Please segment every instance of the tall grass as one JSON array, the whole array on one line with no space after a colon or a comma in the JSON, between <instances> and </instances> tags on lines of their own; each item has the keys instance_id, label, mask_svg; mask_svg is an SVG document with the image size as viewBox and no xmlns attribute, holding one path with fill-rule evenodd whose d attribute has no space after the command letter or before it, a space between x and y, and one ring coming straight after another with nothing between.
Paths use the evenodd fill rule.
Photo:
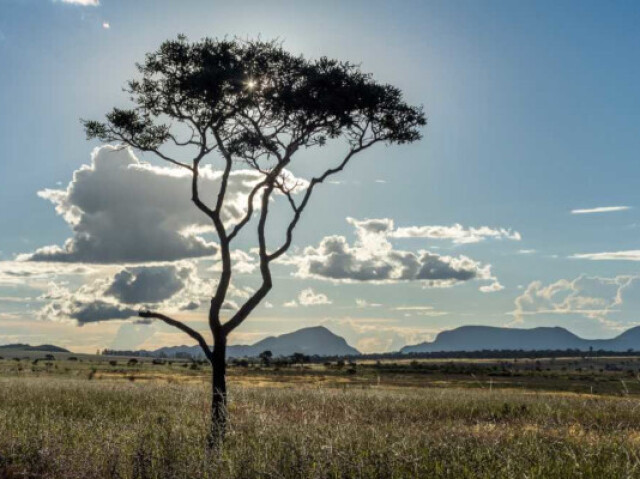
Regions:
<instances>
[{"instance_id":1,"label":"tall grass","mask_svg":"<svg viewBox=\"0 0 640 479\"><path fill-rule=\"evenodd\" d=\"M207 385L50 378L0 378L0 477L85 478L352 478L446 477L451 478L599 478L640 477L640 403L634 399L525 394L520 392L452 389L415 389L389 390L254 388L231 387L231 428L220 457L209 457L203 447L207 430L209 401Z\"/></svg>"}]
</instances>

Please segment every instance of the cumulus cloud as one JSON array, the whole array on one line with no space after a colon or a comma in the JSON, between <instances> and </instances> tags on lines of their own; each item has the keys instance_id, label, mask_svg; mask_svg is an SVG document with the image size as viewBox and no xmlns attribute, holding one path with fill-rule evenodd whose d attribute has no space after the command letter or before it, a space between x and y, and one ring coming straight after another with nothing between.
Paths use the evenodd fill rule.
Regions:
<instances>
[{"instance_id":1,"label":"cumulus cloud","mask_svg":"<svg viewBox=\"0 0 640 479\"><path fill-rule=\"evenodd\" d=\"M297 300L293 300L283 303L283 307L288 308L295 308L299 306L304 306L306 307L311 306L332 304L332 301L328 297L328 296L322 293L317 293L311 288L306 288L299 293Z\"/></svg>"},{"instance_id":2,"label":"cumulus cloud","mask_svg":"<svg viewBox=\"0 0 640 479\"><path fill-rule=\"evenodd\" d=\"M513 314L515 324L522 323L526 315L577 315L597 320L608 326L616 326L607 317L612 313L616 312L623 303L623 294L640 276L618 276L610 278L581 275L577 278L572 280L563 279L546 285L540 281L531 282L522 294L516 298Z\"/></svg>"},{"instance_id":3,"label":"cumulus cloud","mask_svg":"<svg viewBox=\"0 0 640 479\"><path fill-rule=\"evenodd\" d=\"M571 258L578 259L585 259L597 261L606 261L610 260L625 261L640 261L640 250L626 250L628 251L605 252L594 253L580 254L575 254L569 257Z\"/></svg>"},{"instance_id":4,"label":"cumulus cloud","mask_svg":"<svg viewBox=\"0 0 640 479\"><path fill-rule=\"evenodd\" d=\"M332 302L328 297L328 296L322 293L316 293L312 288L308 288L300 292L298 299L299 303L303 306L307 306L322 305L331 304Z\"/></svg>"},{"instance_id":5,"label":"cumulus cloud","mask_svg":"<svg viewBox=\"0 0 640 479\"><path fill-rule=\"evenodd\" d=\"M46 293L37 299L47 303L38 313L39 319L58 321L73 321L80 325L90 322L125 319L136 317L140 309L153 309L171 314L182 311L195 311L208 304L216 286L216 281L204 280L199 276L197 265L192 261L179 261L181 262L125 267L112 274L95 278L72 291L67 285L51 281ZM236 301L246 299L252 291L249 287L238 287L232 284L228 291L228 297L221 308L226 311L237 310L238 306Z\"/></svg>"},{"instance_id":6,"label":"cumulus cloud","mask_svg":"<svg viewBox=\"0 0 640 479\"><path fill-rule=\"evenodd\" d=\"M48 189L38 192L40 196L52 202L58 212L73 230L73 236L62 246L46 246L31 254L21 256L21 260L96 263L136 263L169 261L214 255L218 247L201 236L213 230L210 220L191 203L191 173L185 169L174 167L160 167L140 162L129 149L110 146L104 146L93 151L91 164L78 169L66 189ZM231 173L222 219L227 224L235 222L245 214L248 194L261 177L260 173L250 170L236 170ZM206 166L201 171L200 189L203 200L212 204L220 187L221 172ZM296 184L300 190L307 185L286 171L284 181L288 184Z\"/></svg>"},{"instance_id":7,"label":"cumulus cloud","mask_svg":"<svg viewBox=\"0 0 640 479\"><path fill-rule=\"evenodd\" d=\"M107 281L101 279L88 283L73 291L64 286L53 283L48 291L39 299L49 301L38 313L38 319L65 322L72 321L80 325L88 323L110 320L127 319L137 316L137 309L119 303L113 299L103 298L105 288L109 286Z\"/></svg>"},{"instance_id":8,"label":"cumulus cloud","mask_svg":"<svg viewBox=\"0 0 640 479\"><path fill-rule=\"evenodd\" d=\"M575 209L571 210L571 214L583 214L604 213L622 211L631 209L631 206L609 206L607 207L598 207L583 209Z\"/></svg>"},{"instance_id":9,"label":"cumulus cloud","mask_svg":"<svg viewBox=\"0 0 640 479\"><path fill-rule=\"evenodd\" d=\"M419 281L430 287L447 287L474 279L497 282L491 273L491 266L482 264L464 255L456 256L441 255L424 250L414 252L395 249L388 239L388 233L393 227L390 219L357 221L351 218L347 220L355 227L357 239L352 246L343 236L330 236L323 238L318 246L305 248L301 254L287 258L286 262L297 267L296 276L303 278L323 279L339 282L362 282L385 283L403 281Z\"/></svg>"}]
</instances>

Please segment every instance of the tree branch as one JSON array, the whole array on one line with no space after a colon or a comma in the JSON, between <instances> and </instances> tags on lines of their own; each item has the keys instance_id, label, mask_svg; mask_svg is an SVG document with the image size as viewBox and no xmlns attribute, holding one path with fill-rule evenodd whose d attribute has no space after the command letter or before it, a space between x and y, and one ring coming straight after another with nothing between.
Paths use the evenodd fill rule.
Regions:
<instances>
[{"instance_id":1,"label":"tree branch","mask_svg":"<svg viewBox=\"0 0 640 479\"><path fill-rule=\"evenodd\" d=\"M263 282L256 292L249 298L229 321L222 326L224 333L228 334L241 324L262 300L272 288L272 281L267 250L265 232L266 221L268 215L269 199L274 187L273 182L264 189L262 199L260 218L258 226L259 253L260 261L260 270Z\"/></svg>"},{"instance_id":2,"label":"tree branch","mask_svg":"<svg viewBox=\"0 0 640 479\"><path fill-rule=\"evenodd\" d=\"M204 338L200 333L183 323L160 313L144 310L138 313L140 317L145 318L159 319L166 323L179 329L187 334L198 342L208 360L212 362L212 353Z\"/></svg>"},{"instance_id":3,"label":"tree branch","mask_svg":"<svg viewBox=\"0 0 640 479\"><path fill-rule=\"evenodd\" d=\"M276 259L286 252L292 243L293 236L293 232L300 218L312 195L315 186L325 181L328 177L337 173L343 170L354 155L371 146L379 140L375 139L356 148L351 149L340 164L334 168L326 170L321 176L312 179L306 191L300 204L296 206L291 196L287 194L289 201L294 212L293 218L287 228L285 241L282 246L272 253L268 255L268 262L272 261Z\"/></svg>"}]
</instances>

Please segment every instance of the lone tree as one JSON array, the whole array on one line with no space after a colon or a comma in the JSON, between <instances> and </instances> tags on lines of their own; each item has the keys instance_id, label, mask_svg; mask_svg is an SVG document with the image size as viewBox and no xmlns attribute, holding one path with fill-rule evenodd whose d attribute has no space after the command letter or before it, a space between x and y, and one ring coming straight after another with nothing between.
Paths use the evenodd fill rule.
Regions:
<instances>
[{"instance_id":1,"label":"lone tree","mask_svg":"<svg viewBox=\"0 0 640 479\"><path fill-rule=\"evenodd\" d=\"M262 361L265 366L268 367L270 366L273 355L272 351L268 350L266 350L259 354L259 357Z\"/></svg>"},{"instance_id":2,"label":"lone tree","mask_svg":"<svg viewBox=\"0 0 640 479\"><path fill-rule=\"evenodd\" d=\"M288 250L292 243L294 231L315 189L328 178L342 171L353 157L377 143L400 144L413 142L421 138L419 130L426 122L422 108L405 104L400 89L376 82L356 65L326 58L312 60L286 52L278 42L206 39L191 44L183 35L174 40L165 41L156 52L147 54L143 63L137 65L141 78L129 81L126 89L134 105L129 109L115 108L106 115L106 122L83 121L88 139L96 138L105 142L117 142L143 152L151 152L164 161L191 172L191 200L210 220L218 239L221 270L210 304L208 322L213 338L213 349L200 333L182 322L155 311L140 311L140 317L158 319L181 330L198 342L212 366L212 411L211 438L216 442L224 436L227 413L227 393L225 377L227 338L251 313L272 289L271 264ZM220 314L232 280L232 245L242 231L245 238L251 224L255 225L261 284L243 305L225 321ZM287 169L301 150L324 146L331 140L342 140L345 150L332 165L308 180L299 196L294 195L294 187L286 179ZM226 202L230 175L237 168L253 169L258 177L246 199L246 207L231 225L224 209L237 207ZM271 199L276 192L288 200L292 212L282 239L277 245L269 246L265 235ZM206 204L199 190L199 177L205 162L220 164L220 185L214 202Z\"/></svg>"}]
</instances>

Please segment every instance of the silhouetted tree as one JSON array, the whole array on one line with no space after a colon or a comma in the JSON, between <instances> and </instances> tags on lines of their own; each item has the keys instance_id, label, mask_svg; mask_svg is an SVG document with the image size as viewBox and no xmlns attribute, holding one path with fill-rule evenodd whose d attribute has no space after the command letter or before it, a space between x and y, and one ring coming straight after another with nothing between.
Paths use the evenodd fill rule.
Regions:
<instances>
[{"instance_id":1,"label":"silhouetted tree","mask_svg":"<svg viewBox=\"0 0 640 479\"><path fill-rule=\"evenodd\" d=\"M188 171L192 177L191 197L194 204L209 218L218 238L221 270L215 292L211 299L208 320L213 337L213 350L201 334L182 322L155 311L140 311L140 317L159 319L191 336L202 348L213 369L212 386L213 391L211 440L216 443L224 435L227 413L226 400L225 361L227 338L251 313L272 288L271 265L290 248L294 231L316 188L328 178L342 171L357 154L376 144L411 143L421 138L419 130L426 122L422 108L405 104L400 90L392 86L378 83L352 63L323 58L312 60L289 53L276 42L205 39L191 44L183 35L174 40L166 41L137 66L142 78L129 81L127 89L135 106L128 109L115 108L106 115L106 122L84 121L87 137L124 144L141 151L153 153L163 160ZM221 310L229 289L232 276L231 245L256 214L256 230L261 284L245 303L224 323ZM346 149L336 162L311 178L298 199L293 194L294 186L285 181L286 168L291 166L295 155L306 148L325 146L328 140L343 140ZM222 211L235 205L226 205L229 179L233 169L239 166L254 170L259 176L246 200L246 208L239 220L231 225ZM282 243L268 248L265 232L273 192L282 193L291 208L291 218L286 225ZM199 178L204 162L214 158L222 161L220 188L212 205L203 201L199 187Z\"/></svg>"},{"instance_id":2,"label":"silhouetted tree","mask_svg":"<svg viewBox=\"0 0 640 479\"><path fill-rule=\"evenodd\" d=\"M259 354L259 357L262 361L264 365L268 367L270 365L273 355L272 351L268 350L266 350Z\"/></svg>"},{"instance_id":3,"label":"silhouetted tree","mask_svg":"<svg viewBox=\"0 0 640 479\"><path fill-rule=\"evenodd\" d=\"M310 360L309 356L302 354L304 353L294 352L290 357L291 363L293 364L297 364L302 365Z\"/></svg>"}]
</instances>

